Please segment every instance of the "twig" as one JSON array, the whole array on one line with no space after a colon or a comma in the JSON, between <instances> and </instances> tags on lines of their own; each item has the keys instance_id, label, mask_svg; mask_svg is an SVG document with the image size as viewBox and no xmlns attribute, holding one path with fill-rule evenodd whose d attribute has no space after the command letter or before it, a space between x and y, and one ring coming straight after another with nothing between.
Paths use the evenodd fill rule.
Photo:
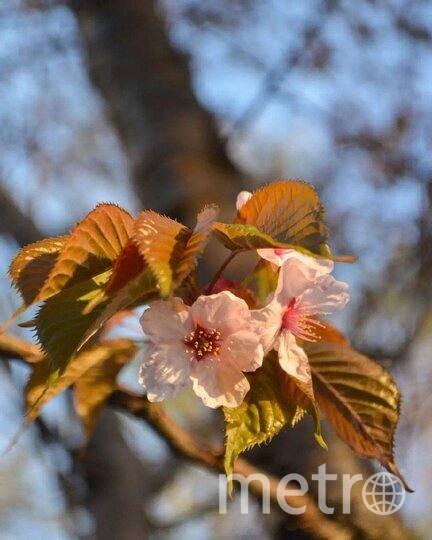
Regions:
<instances>
[{"instance_id":1,"label":"twig","mask_svg":"<svg viewBox=\"0 0 432 540\"><path fill-rule=\"evenodd\" d=\"M205 292L206 295L211 294L212 291L215 285L220 278L223 272L236 255L242 251L243 250L236 250L231 253L223 263L214 276L212 280L208 286Z\"/></svg>"}]
</instances>

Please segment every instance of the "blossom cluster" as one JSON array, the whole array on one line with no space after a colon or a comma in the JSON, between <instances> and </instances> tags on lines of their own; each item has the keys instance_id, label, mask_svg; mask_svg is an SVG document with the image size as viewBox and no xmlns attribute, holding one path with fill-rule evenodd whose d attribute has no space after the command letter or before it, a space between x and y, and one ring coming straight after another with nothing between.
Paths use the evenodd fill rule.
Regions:
<instances>
[{"instance_id":1,"label":"blossom cluster","mask_svg":"<svg viewBox=\"0 0 432 540\"><path fill-rule=\"evenodd\" d=\"M262 365L265 355L272 350L277 351L281 368L306 389L312 385L308 358L301 345L302 341L317 341L322 323L317 317L333 313L343 308L349 300L348 285L331 276L333 261L313 257L292 249L257 249L258 256L270 263L274 272L278 272L277 287L268 299L265 306L259 309L250 309L245 300L226 290L213 294L199 296L190 307L180 297L166 301L161 300L152 302L141 318L142 327L150 342L140 372L140 382L145 386L149 401L160 401L173 397L191 382L194 391L208 407L235 407L241 404L250 387L245 373L255 371ZM241 192L236 200L238 211L250 199L251 193Z\"/></svg>"}]
</instances>

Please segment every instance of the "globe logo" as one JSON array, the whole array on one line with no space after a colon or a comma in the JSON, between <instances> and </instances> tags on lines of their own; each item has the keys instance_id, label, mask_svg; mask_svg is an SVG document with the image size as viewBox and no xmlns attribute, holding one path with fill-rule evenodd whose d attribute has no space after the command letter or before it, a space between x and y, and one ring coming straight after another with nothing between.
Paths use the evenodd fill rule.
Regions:
<instances>
[{"instance_id":1,"label":"globe logo","mask_svg":"<svg viewBox=\"0 0 432 540\"><path fill-rule=\"evenodd\" d=\"M396 512L403 506L406 497L406 493L402 483L395 475L385 472L379 472L368 478L363 487L362 492L363 500L366 506L374 513L380 515L390 515Z\"/></svg>"}]
</instances>

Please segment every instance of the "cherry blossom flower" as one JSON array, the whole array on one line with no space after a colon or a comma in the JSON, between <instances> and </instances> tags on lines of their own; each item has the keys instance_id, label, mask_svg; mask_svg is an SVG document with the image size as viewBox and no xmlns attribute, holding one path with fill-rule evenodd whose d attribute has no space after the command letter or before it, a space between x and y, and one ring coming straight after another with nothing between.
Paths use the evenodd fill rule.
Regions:
<instances>
[{"instance_id":1,"label":"cherry blossom flower","mask_svg":"<svg viewBox=\"0 0 432 540\"><path fill-rule=\"evenodd\" d=\"M280 365L285 371L303 385L312 384L308 359L303 349L297 344L296 337L306 341L316 341L320 338L317 330L323 325L315 316L333 313L343 308L349 300L348 287L346 283L334 279L330 274L333 269L333 261L313 258L293 250L286 259L280 271L277 288L272 298L266 307L253 313L256 319L265 330L262 337L265 353L275 348L278 352Z\"/></svg>"},{"instance_id":2,"label":"cherry blossom flower","mask_svg":"<svg viewBox=\"0 0 432 540\"><path fill-rule=\"evenodd\" d=\"M249 383L243 372L255 371L263 362L263 349L260 339L260 331L251 314L245 301L227 291L208 296L200 296L190 308L179 298L174 299L173 304L163 301L155 301L144 313L141 319L142 326L151 343L150 350L146 355L140 371L140 382L146 387L148 399L152 401L160 401L172 397L192 382L194 391L208 407L215 408L221 406L233 407L240 404L249 389Z\"/></svg>"}]
</instances>

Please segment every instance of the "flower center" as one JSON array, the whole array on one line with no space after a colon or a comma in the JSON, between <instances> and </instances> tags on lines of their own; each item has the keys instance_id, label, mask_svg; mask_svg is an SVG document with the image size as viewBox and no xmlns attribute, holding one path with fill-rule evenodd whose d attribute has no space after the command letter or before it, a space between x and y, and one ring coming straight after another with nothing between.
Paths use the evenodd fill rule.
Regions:
<instances>
[{"instance_id":1,"label":"flower center","mask_svg":"<svg viewBox=\"0 0 432 540\"><path fill-rule=\"evenodd\" d=\"M318 341L320 338L316 331L319 328L323 328L324 326L320 321L310 316L310 314L299 305L296 298L292 298L285 310L282 317L282 326L287 329L300 338L307 341Z\"/></svg>"},{"instance_id":2,"label":"flower center","mask_svg":"<svg viewBox=\"0 0 432 540\"><path fill-rule=\"evenodd\" d=\"M216 329L209 330L197 325L196 329L184 338L184 342L193 355L196 360L202 360L207 354L218 355L220 348L219 344L221 336L220 332Z\"/></svg>"}]
</instances>

